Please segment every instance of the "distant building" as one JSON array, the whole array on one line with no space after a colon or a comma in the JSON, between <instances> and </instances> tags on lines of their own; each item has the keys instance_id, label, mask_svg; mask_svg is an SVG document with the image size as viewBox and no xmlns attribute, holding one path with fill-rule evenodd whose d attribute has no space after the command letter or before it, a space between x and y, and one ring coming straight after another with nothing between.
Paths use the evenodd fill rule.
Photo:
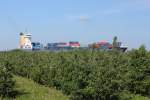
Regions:
<instances>
[{"instance_id":1,"label":"distant building","mask_svg":"<svg viewBox=\"0 0 150 100\"><path fill-rule=\"evenodd\" d=\"M32 34L26 34L20 33L20 39L19 48L22 49L30 49L28 50L32 49L31 35Z\"/></svg>"}]
</instances>

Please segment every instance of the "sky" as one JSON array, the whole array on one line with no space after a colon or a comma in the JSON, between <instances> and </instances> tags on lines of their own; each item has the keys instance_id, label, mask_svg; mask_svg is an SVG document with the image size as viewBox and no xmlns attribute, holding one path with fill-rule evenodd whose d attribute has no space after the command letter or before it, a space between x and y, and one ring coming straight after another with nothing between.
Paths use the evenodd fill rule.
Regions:
<instances>
[{"instance_id":1,"label":"sky","mask_svg":"<svg viewBox=\"0 0 150 100\"><path fill-rule=\"evenodd\" d=\"M0 50L4 50L17 48L19 44L19 32L28 32L32 33L32 40L41 42L45 45L49 42L58 42L79 41L83 45L90 43L101 41L105 41L112 42L113 36L117 36L119 41L121 41L124 45L129 47L129 49L133 48L137 48L143 44L150 50L150 0L1 0L0 5Z\"/></svg>"}]
</instances>

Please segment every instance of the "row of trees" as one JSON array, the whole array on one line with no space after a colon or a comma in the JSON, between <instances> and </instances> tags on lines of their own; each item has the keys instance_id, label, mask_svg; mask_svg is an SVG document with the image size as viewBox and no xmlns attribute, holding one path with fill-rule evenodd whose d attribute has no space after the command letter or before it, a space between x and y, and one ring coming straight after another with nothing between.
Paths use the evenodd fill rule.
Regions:
<instances>
[{"instance_id":1,"label":"row of trees","mask_svg":"<svg viewBox=\"0 0 150 100\"><path fill-rule=\"evenodd\" d=\"M150 52L146 51L144 46L142 46L137 50L132 50L125 53L120 52L116 51L98 51L94 50L90 51L83 50L66 52L56 52L58 53L50 52L26 52L20 51L4 52L0 53L0 62L7 61L14 67L11 70L14 74L29 78L40 84L56 88L63 91L65 94L70 95L70 99L75 100L116 100L125 99L129 100L131 98L129 95L124 96L121 94L137 94L149 97L150 95Z\"/></svg>"}]
</instances>

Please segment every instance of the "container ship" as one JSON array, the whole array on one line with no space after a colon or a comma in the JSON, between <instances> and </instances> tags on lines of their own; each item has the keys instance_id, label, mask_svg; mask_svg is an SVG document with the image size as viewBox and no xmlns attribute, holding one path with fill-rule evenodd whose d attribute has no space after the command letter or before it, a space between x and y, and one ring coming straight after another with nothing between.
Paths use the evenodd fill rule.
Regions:
<instances>
[{"instance_id":1,"label":"container ship","mask_svg":"<svg viewBox=\"0 0 150 100\"><path fill-rule=\"evenodd\" d=\"M75 48L80 49L85 49L83 50L87 49L92 50L90 49L105 50L112 50L113 48L113 44L110 43L105 41L101 41L96 43L88 44L88 46L86 47L81 46L81 44L77 41L63 42L47 43L46 47L45 45L44 47L43 44L39 42L32 42L32 36L29 32L29 34L20 33L20 37L19 48L23 50L28 50L37 51L41 50L54 51L63 51L74 50ZM115 48L118 50L125 52L127 49L127 47L120 46L123 44L120 42L116 42L116 44Z\"/></svg>"}]
</instances>

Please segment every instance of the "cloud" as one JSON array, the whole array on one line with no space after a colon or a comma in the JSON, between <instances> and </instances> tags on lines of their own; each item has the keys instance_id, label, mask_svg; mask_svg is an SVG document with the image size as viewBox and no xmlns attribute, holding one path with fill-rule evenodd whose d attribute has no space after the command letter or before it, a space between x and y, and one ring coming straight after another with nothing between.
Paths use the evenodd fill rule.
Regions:
<instances>
[{"instance_id":1,"label":"cloud","mask_svg":"<svg viewBox=\"0 0 150 100\"><path fill-rule=\"evenodd\" d=\"M138 0L140 4L147 8L150 8L150 0Z\"/></svg>"},{"instance_id":2,"label":"cloud","mask_svg":"<svg viewBox=\"0 0 150 100\"><path fill-rule=\"evenodd\" d=\"M119 13L122 11L118 9L106 9L108 10L104 10L97 12L86 15L82 14L84 15L70 15L66 16L66 19L73 21L78 21L84 23L86 23L90 21L96 17L102 16L106 16Z\"/></svg>"},{"instance_id":3,"label":"cloud","mask_svg":"<svg viewBox=\"0 0 150 100\"><path fill-rule=\"evenodd\" d=\"M82 22L89 22L91 18L89 16L83 15L70 15L66 17L68 18L67 19L71 20L75 21L74 20Z\"/></svg>"},{"instance_id":4,"label":"cloud","mask_svg":"<svg viewBox=\"0 0 150 100\"><path fill-rule=\"evenodd\" d=\"M87 16L80 16L78 17L79 21L83 22L87 22L91 19Z\"/></svg>"},{"instance_id":5,"label":"cloud","mask_svg":"<svg viewBox=\"0 0 150 100\"><path fill-rule=\"evenodd\" d=\"M145 4L150 4L150 0L134 0L137 2Z\"/></svg>"},{"instance_id":6,"label":"cloud","mask_svg":"<svg viewBox=\"0 0 150 100\"><path fill-rule=\"evenodd\" d=\"M129 7L140 8L140 9L143 8L141 9L146 8L147 9L148 8L149 10L150 6L150 0L131 0L127 2L127 3Z\"/></svg>"},{"instance_id":7,"label":"cloud","mask_svg":"<svg viewBox=\"0 0 150 100\"><path fill-rule=\"evenodd\" d=\"M102 15L110 15L120 13L123 11L120 9L108 9L107 10L103 10L103 11L99 13Z\"/></svg>"}]
</instances>

